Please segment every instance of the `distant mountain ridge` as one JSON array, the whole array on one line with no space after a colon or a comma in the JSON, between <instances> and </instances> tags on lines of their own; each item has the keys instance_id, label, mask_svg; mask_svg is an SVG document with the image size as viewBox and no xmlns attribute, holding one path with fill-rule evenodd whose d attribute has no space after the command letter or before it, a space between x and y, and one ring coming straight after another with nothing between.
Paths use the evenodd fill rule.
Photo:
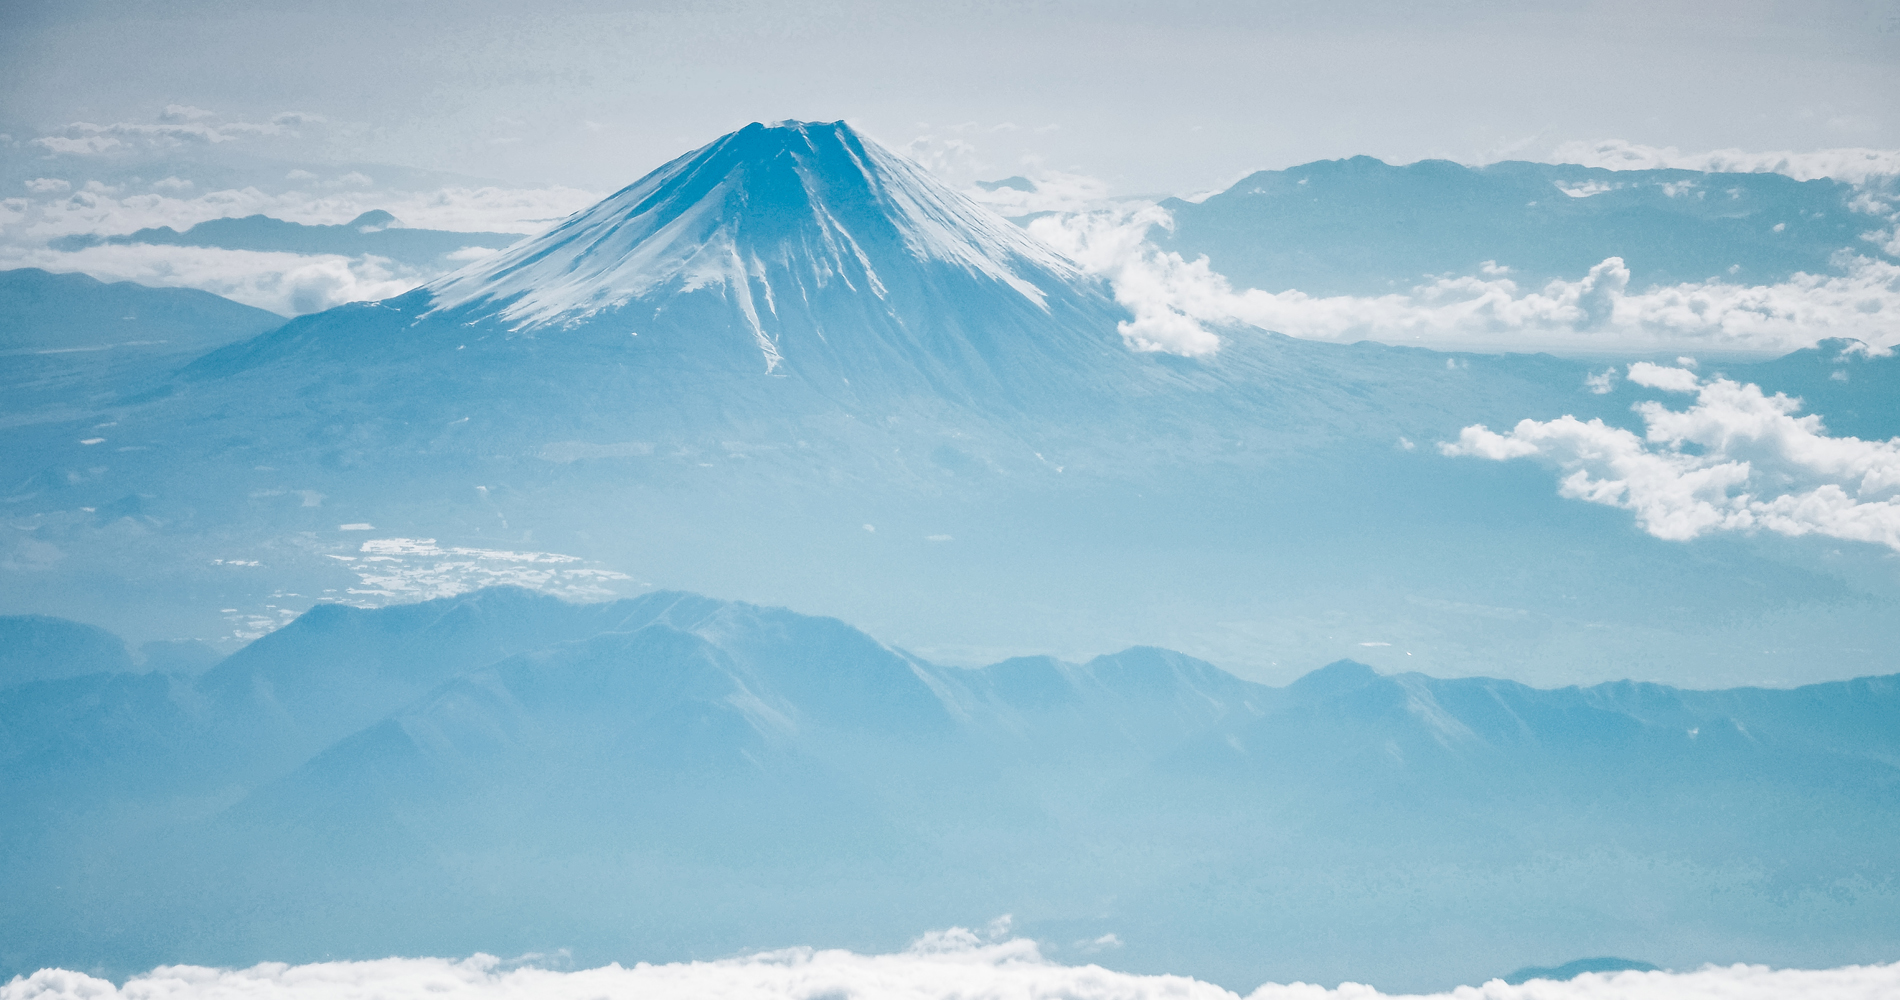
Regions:
<instances>
[{"instance_id":1,"label":"distant mountain ridge","mask_svg":"<svg viewBox=\"0 0 1900 1000\"><path fill-rule=\"evenodd\" d=\"M98 402L113 399L130 386L148 387L202 352L249 338L282 324L283 317L196 289L151 287L130 282L103 282L85 274L22 268L0 271L0 427L75 421L91 425L103 422L96 415ZM2 463L17 470L25 458L15 451Z\"/></svg>"},{"instance_id":2,"label":"distant mountain ridge","mask_svg":"<svg viewBox=\"0 0 1900 1000\"><path fill-rule=\"evenodd\" d=\"M704 956L798 940L866 946L973 913L1015 911L1024 931L1056 941L1118 933L1132 967L1161 964L1236 983L1331 976L1348 967L1387 985L1469 981L1586 938L1686 966L1725 958L1705 950L1708 927L1735 941L1778 934L1781 956L1872 954L1900 907L1890 891L1900 796L1887 763L1900 755L1900 675L1784 690L1689 691L1632 682L1545 691L1499 680L1387 676L1346 660L1275 689L1166 650L1138 648L1080 663L1024 657L977 670L932 665L837 621L674 592L587 606L499 588L381 611L320 607L196 678L121 672L0 687L0 837L0 921L29 931L0 940L0 975L52 964L252 961L571 947L582 962ZM1368 954L1344 930L1376 917L1409 929ZM1265 954L1240 945L1263 934L1281 943ZM1545 912L1533 936L1512 915Z\"/></svg>"},{"instance_id":3,"label":"distant mountain ridge","mask_svg":"<svg viewBox=\"0 0 1900 1000\"><path fill-rule=\"evenodd\" d=\"M25 379L47 404L6 419L7 511L23 529L0 540L0 582L13 608L98 620L135 639L226 636L365 584L369 541L437 539L448 549L587 560L602 590L635 589L619 576L840 614L938 659L980 663L1027 650L1094 651L1102 644L1167 646L1272 673L1353 653L1388 670L1470 671L1555 681L1639 670L1716 685L1886 673L1900 591L1867 551L1817 554L1819 542L1722 536L1675 544L1631 528L1629 513L1562 498L1543 467L1448 459L1436 449L1466 426L1573 417L1641 430L1631 405L1659 395L1586 361L1538 355L1453 354L1371 343L1336 345L1230 328L1217 355L1188 358L1129 349L1116 327L1128 317L1107 288L890 152L837 123L759 123L689 153L559 227L424 290L301 318L172 370L106 383ZM1837 433L1888 436L1899 363L1838 343L1774 362L1699 369L1798 391ZM433 565L389 579L431 594ZM128 578L165 582L130 590L100 584Z\"/></svg>"},{"instance_id":4,"label":"distant mountain ridge","mask_svg":"<svg viewBox=\"0 0 1900 1000\"><path fill-rule=\"evenodd\" d=\"M1473 167L1437 159L1395 166L1365 155L1252 174L1197 204L1174 198L1161 203L1173 214L1173 229L1153 234L1158 244L1191 257L1202 254L1237 286L1279 292L1293 287L1312 295L1376 295L1409 289L1437 275L1479 275L1486 260L1502 266L1522 286L1537 287L1557 277L1575 281L1608 256L1624 258L1635 288L1716 278L1751 285L1782 282L1795 272L1828 273L1838 252L1892 260L1879 244L1862 238L1878 221L1853 207L1859 188L1831 180L1798 181L1778 174L1712 174L1683 170L1620 170L1512 161Z\"/></svg>"},{"instance_id":5,"label":"distant mountain ridge","mask_svg":"<svg viewBox=\"0 0 1900 1000\"><path fill-rule=\"evenodd\" d=\"M201 352L281 326L284 317L195 289L155 288L127 281L106 283L84 274L49 272L35 267L0 271L0 352L101 350L130 343L172 354Z\"/></svg>"}]
</instances>

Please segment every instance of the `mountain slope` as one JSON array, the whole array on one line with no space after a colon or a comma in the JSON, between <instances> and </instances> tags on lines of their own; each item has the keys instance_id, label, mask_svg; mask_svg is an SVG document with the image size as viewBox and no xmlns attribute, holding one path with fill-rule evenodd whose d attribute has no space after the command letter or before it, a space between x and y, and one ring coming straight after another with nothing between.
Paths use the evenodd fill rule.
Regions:
<instances>
[{"instance_id":1,"label":"mountain slope","mask_svg":"<svg viewBox=\"0 0 1900 1000\"><path fill-rule=\"evenodd\" d=\"M51 617L30 616L0 616L0 688L25 682L131 670L132 664L123 642L105 630L93 626Z\"/></svg>"},{"instance_id":2,"label":"mountain slope","mask_svg":"<svg viewBox=\"0 0 1900 1000\"><path fill-rule=\"evenodd\" d=\"M816 401L925 397L979 405L1031 406L1054 381L1076 386L1127 361L1114 325L1121 315L1104 286L1018 230L841 123L751 125L678 159L549 231L392 301L296 320L280 333L212 355L197 366L198 375L227 377L293 358L299 367L337 363L422 366L441 379L440 398L514 383L513 396L529 392L542 364L550 383L574 376L576 367L617 373L596 395L652 413L710 391L759 393L758 377L785 376ZM777 390L778 408L799 397Z\"/></svg>"},{"instance_id":3,"label":"mountain slope","mask_svg":"<svg viewBox=\"0 0 1900 1000\"><path fill-rule=\"evenodd\" d=\"M1680 967L1764 947L1777 963L1836 963L1876 958L1900 918L1894 885L1900 810L1900 678L1880 677L1787 690L1689 691L1647 683L1544 690L1493 679L1387 675L1345 660L1273 689L1168 650L1136 649L1082 663L1030 657L979 668L942 667L896 651L838 621L675 593L582 607L503 590L401 608L309 616L204 679L106 675L0 689L0 793L17 808L0 819L0 921L29 931L0 939L0 974L45 964L292 961L328 956L573 949L578 962L705 957L798 942L888 947L927 927L1012 911L1026 932L1054 943L1119 935L1118 966L1168 965L1232 983L1358 975L1413 986L1460 980L1563 949L1635 950Z\"/></svg>"},{"instance_id":4,"label":"mountain slope","mask_svg":"<svg viewBox=\"0 0 1900 1000\"><path fill-rule=\"evenodd\" d=\"M1607 257L1620 256L1631 269L1633 288L1720 277L1749 284L1773 284L1798 271L1827 274L1838 251L1882 257L1878 244L1861 238L1874 223L1851 205L1860 192L1852 185L1825 179L1801 182L1778 174L1708 174L1683 170L1613 170L1512 161L1474 167L1433 159L1400 166L1361 156L1255 173L1199 203L1168 200L1175 225L1158 242L1191 258L1202 254L1236 285L1278 292L1294 287L1312 295L1375 295L1405 290L1443 274L1476 275L1486 260L1508 268L1520 287L1536 287L1557 277L1575 281Z\"/></svg>"},{"instance_id":5,"label":"mountain slope","mask_svg":"<svg viewBox=\"0 0 1900 1000\"><path fill-rule=\"evenodd\" d=\"M105 283L84 274L56 274L32 267L0 271L0 352L95 350L136 342L172 353L203 351L252 336L283 324L280 316L194 289L154 288L130 282Z\"/></svg>"},{"instance_id":6,"label":"mountain slope","mask_svg":"<svg viewBox=\"0 0 1900 1000\"><path fill-rule=\"evenodd\" d=\"M3 440L9 514L22 529L0 539L0 596L17 609L106 621L133 638L234 635L236 614L275 620L326 595L386 596L362 583L378 558L360 548L440 541L440 562L404 567L436 595L458 551L488 569L507 553L588 559L606 591L637 592L626 578L845 616L936 657L974 663L1052 647L1074 658L1129 645L1165 645L1273 675L1356 651L1387 669L1478 670L1555 682L1635 673L1723 684L1882 672L1898 626L1900 590L1871 551L1725 535L1676 544L1631 529L1629 513L1561 498L1546 468L1445 458L1436 447L1466 426L1574 416L1634 427L1632 404L1657 395L1624 379L1600 395L1585 382L1603 366L1539 355L1454 355L1375 344L1335 345L1235 329L1212 358L1132 352L1115 330L1122 314L1098 284L843 125L751 126L678 160L544 236L401 298L334 309L204 357L181 376L58 393L61 406L23 417ZM1880 428L1886 364L1815 357L1763 371L1855 411L1852 428Z\"/></svg>"}]
</instances>

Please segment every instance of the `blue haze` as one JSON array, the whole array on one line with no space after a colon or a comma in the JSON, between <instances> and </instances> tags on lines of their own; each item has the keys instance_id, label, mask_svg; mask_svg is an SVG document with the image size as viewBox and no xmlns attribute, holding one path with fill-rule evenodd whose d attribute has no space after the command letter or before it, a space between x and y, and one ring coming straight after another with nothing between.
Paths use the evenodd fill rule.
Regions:
<instances>
[{"instance_id":1,"label":"blue haze","mask_svg":"<svg viewBox=\"0 0 1900 1000\"><path fill-rule=\"evenodd\" d=\"M1719 278L1746 284L1775 284L1798 272L1829 274L1840 252L1892 261L1879 242L1864 239L1874 221L1852 205L1863 193L1856 185L1826 178L1804 181L1773 173L1711 174L1685 170L1619 170L1509 161L1476 168L1437 159L1397 166L1360 156L1256 173L1197 203L1166 199L1175 227L1156 236L1162 245L1191 257L1203 254L1238 286L1276 291L1295 288L1314 295L1374 295L1409 289L1434 275L1475 275L1486 261L1506 266L1521 285L1537 288L1554 279L1574 280L1608 257L1625 259L1634 289Z\"/></svg>"},{"instance_id":2,"label":"blue haze","mask_svg":"<svg viewBox=\"0 0 1900 1000\"><path fill-rule=\"evenodd\" d=\"M453 269L455 252L472 248L501 249L525 237L520 233L454 232L402 227L398 218L383 210L371 210L341 225L313 225L282 221L262 215L207 220L180 232L170 227L145 228L123 236L73 235L49 241L51 249L69 251L104 245L152 245L214 247L226 249L307 254L333 254L352 257L374 255L403 264L434 269Z\"/></svg>"},{"instance_id":3,"label":"blue haze","mask_svg":"<svg viewBox=\"0 0 1900 1000\"><path fill-rule=\"evenodd\" d=\"M456 545L578 553L645 582L835 614L939 659L970 664L1037 650L1079 658L1133 643L1167 644L1278 681L1345 654L1391 669L1500 674L1553 684L1631 676L1718 685L1879 672L1889 665L1900 584L1881 552L1770 539L1713 538L1686 545L1647 538L1622 513L1559 499L1545 470L1442 459L1432 447L1465 425L1574 414L1631 425L1632 389L1596 396L1583 383L1593 366L1543 355L1452 355L1367 344L1336 347L1237 328L1212 360L1130 353L1113 330L1122 313L1105 288L991 229L963 249L1034 284L1050 310L964 261L914 256L893 213L899 200L955 198L926 176L863 168L844 126L756 127L674 162L646 183L640 226L682 219L688 227L638 245L686 254L718 235L765 269L740 284L696 284L680 273L607 310L534 330L502 317L507 294L437 309L432 289L301 318L160 377L107 371L18 416L5 444L11 504L36 549L10 558L48 570L0 575L8 607L102 622L138 641L230 633L219 608L298 607L361 584L339 561L363 537L335 530L349 522ZM1778 361L1726 365L1728 374L1797 392L1842 433L1892 435L1895 359L1853 356L1838 344ZM573 225L629 239L605 207ZM768 376L759 338L775 342L783 364ZM559 229L532 247L582 247ZM763 324L755 331L736 297L743 286ZM229 560L263 562L267 573L231 569Z\"/></svg>"},{"instance_id":4,"label":"blue haze","mask_svg":"<svg viewBox=\"0 0 1900 1000\"><path fill-rule=\"evenodd\" d=\"M1900 581L1890 552L1812 539L1730 536L1676 544L1642 534L1626 512L1560 499L1549 469L1445 459L1433 446L1466 425L1574 415L1632 427L1641 387L1587 388L1601 361L1317 343L1235 328L1209 360L1129 351L1111 290L838 123L754 125L686 155L557 228L406 295L250 329L251 312L206 317L202 348L141 367L75 361L6 404L7 539L0 608L109 625L153 668L84 628L8 619L12 680L0 689L0 926L0 976L48 963L87 968L572 948L577 962L665 960L800 943L886 949L922 930L1014 913L1024 931L1066 949L1114 932L1126 948L1093 958L1127 968L1195 974L1238 987L1294 978L1420 988L1612 953L1672 967L1739 960L1819 966L1892 957ZM586 605L507 587L376 610L365 540L425 539L474 551L567 553L628 574ZM1900 435L1900 362L1832 342L1782 358L1711 367L1805 400L1838 434ZM1409 198L1473 220L1468 243L1392 245L1370 280L1477 254L1516 226L1512 167L1474 173L1475 202L1400 170ZM1352 226L1291 272L1264 222L1253 252L1179 205L1181 240L1317 281L1358 273L1346 246L1376 240ZM1648 274L1699 271L1742 222L1651 205L1631 239L1690 247ZM109 315L127 290L68 281L72 315ZM1800 211L1840 192L1765 180L1750 193ZM1579 200L1565 234L1613 224L1614 192ZM298 618L238 649L229 614ZM1768 267L1801 268L1835 237L1825 228ZM147 641L221 635L228 658ZM1304 208L1282 206L1309 248L1325 234ZM1386 173L1362 163L1359 201L1376 205ZM76 320L37 328L76 345L94 333Z\"/></svg>"},{"instance_id":5,"label":"blue haze","mask_svg":"<svg viewBox=\"0 0 1900 1000\"><path fill-rule=\"evenodd\" d=\"M1473 982L1552 954L1638 954L1669 967L1744 960L1813 967L1879 959L1896 916L1893 757L1900 683L1894 676L1775 690L1692 691L1634 682L1544 691L1506 681L1389 675L1343 660L1281 689L1251 683L1180 653L1139 647L1079 664L1025 657L978 669L935 666L834 621L672 592L579 607L511 589L374 611L322 606L195 678L118 672L0 688L6 837L3 975L49 964L123 972L174 961L216 964L571 948L576 964L701 958L814 941L866 950L895 948L920 929L1007 912L1055 953L1112 932L1127 945L1102 959L1122 968L1194 974L1244 989L1263 980L1364 981L1399 990Z\"/></svg>"}]
</instances>

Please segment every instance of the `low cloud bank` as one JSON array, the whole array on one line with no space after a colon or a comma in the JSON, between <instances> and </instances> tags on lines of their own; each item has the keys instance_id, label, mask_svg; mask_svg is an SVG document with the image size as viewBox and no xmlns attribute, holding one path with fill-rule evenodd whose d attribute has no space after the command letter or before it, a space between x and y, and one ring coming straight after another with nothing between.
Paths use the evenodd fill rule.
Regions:
<instances>
[{"instance_id":1,"label":"low cloud bank","mask_svg":"<svg viewBox=\"0 0 1900 1000\"><path fill-rule=\"evenodd\" d=\"M0 236L13 243L32 243L74 234L116 235L165 226L180 230L211 219L259 214L302 224L341 224L375 208L391 212L407 227L455 231L536 233L600 199L598 193L556 186L544 188L454 187L417 191L390 188L359 172L334 175L293 171L286 190L268 191L252 186L190 194L195 185L188 179L171 177L141 185L67 181L53 176L30 179L10 198L0 191Z\"/></svg>"},{"instance_id":2,"label":"low cloud bank","mask_svg":"<svg viewBox=\"0 0 1900 1000\"><path fill-rule=\"evenodd\" d=\"M130 281L149 286L199 289L285 316L305 315L348 302L383 299L404 293L432 276L376 256L352 257L214 248L132 244L96 246L66 253L45 248L0 250L0 268L35 267L57 272L81 272L107 282Z\"/></svg>"},{"instance_id":3,"label":"low cloud bank","mask_svg":"<svg viewBox=\"0 0 1900 1000\"><path fill-rule=\"evenodd\" d=\"M626 574L589 566L579 557L557 553L501 550L460 546L439 547L435 539L383 538L363 542L355 555L329 555L357 574L362 586L349 589L350 603L371 607L390 603L438 599L493 586L518 586L575 601L597 600L615 595L604 583L630 580Z\"/></svg>"},{"instance_id":4,"label":"low cloud bank","mask_svg":"<svg viewBox=\"0 0 1900 1000\"><path fill-rule=\"evenodd\" d=\"M1481 275L1437 277L1401 294L1317 297L1298 291L1237 290L1202 257L1192 261L1158 248L1146 238L1152 227L1172 225L1168 212L1153 205L1034 219L1029 230L1088 269L1109 279L1119 300L1136 317L1120 330L1134 348L1203 356L1217 350L1221 340L1209 327L1242 324L1306 339L1339 342L1365 340L1451 349L1645 352L1657 350L1787 352L1838 337L1856 338L1882 350L1900 342L1900 265L1872 258L1842 254L1835 275L1800 274L1774 285L1741 285L1714 280L1634 290L1622 258L1609 257L1578 278L1523 289L1509 277L1509 267L1487 266Z\"/></svg>"},{"instance_id":5,"label":"low cloud bank","mask_svg":"<svg viewBox=\"0 0 1900 1000\"><path fill-rule=\"evenodd\" d=\"M469 232L537 232L598 199L596 193L566 188L451 187L420 191L392 189L359 172L321 174L298 170L285 177L283 190L267 191L255 186L199 192L192 179L169 175L158 181L116 184L51 177L28 178L11 198L0 192L0 268L37 267L53 271L86 273L103 280L200 289L287 316L311 313L349 302L388 298L440 274L402 266L381 258L138 244L97 246L69 252L52 249L49 242L73 235L122 235L148 228L169 227L180 231L213 219L259 215L310 225L343 224L371 210L387 210L411 228ZM177 127L189 130L209 127L188 121ZM454 260L472 259L479 254L462 252Z\"/></svg>"},{"instance_id":6,"label":"low cloud bank","mask_svg":"<svg viewBox=\"0 0 1900 1000\"><path fill-rule=\"evenodd\" d=\"M1504 435L1477 424L1463 429L1457 441L1439 445L1443 454L1502 460L1532 457L1557 466L1563 473L1559 489L1561 496L1631 510L1643 530L1660 539L1689 540L1711 532L1767 530L1790 536L1815 535L1880 544L1900 552L1900 438L1882 442L1828 435L1820 415L1796 416L1801 401L1722 378L1701 379L1689 368L1636 363L1626 369L1629 381L1659 391L1696 394L1696 402L1685 411L1676 411L1655 400L1635 406L1646 427L1643 436L1593 420L1584 423L1568 415L1552 421L1523 420Z\"/></svg>"},{"instance_id":7,"label":"low cloud bank","mask_svg":"<svg viewBox=\"0 0 1900 1000\"><path fill-rule=\"evenodd\" d=\"M986 943L969 931L954 929L925 936L902 954L867 956L848 952L792 949L721 961L602 968L569 972L514 965L482 954L466 960L397 959L290 966L272 963L239 970L169 965L118 985L77 972L47 969L0 986L0 1000L252 1000L263 997L302 1000L595 1000L606 997L754 1000L812 1000L816 998L874 998L890 1000L1241 1000L1240 994L1188 977L1127 974L1093 966L1064 966L1045 960L1034 942L1022 939ZM1640 972L1583 975L1568 982L1534 981L1514 986L1496 981L1430 996L1447 1000L1715 1000L1877 1000L1900 991L1900 964L1809 971L1738 965L1684 973ZM1377 1000L1391 995L1350 982L1333 989L1299 983L1262 985L1246 1000Z\"/></svg>"},{"instance_id":8,"label":"low cloud bank","mask_svg":"<svg viewBox=\"0 0 1900 1000\"><path fill-rule=\"evenodd\" d=\"M1880 177L1900 175L1900 151L1865 148L1837 148L1804 152L1782 151L1752 152L1733 148L1688 154L1673 147L1656 147L1614 139L1595 142L1568 142L1558 145L1548 158L1549 162L1574 164L1616 170L1677 169L1722 173L1780 173L1801 181L1828 178L1860 185Z\"/></svg>"}]
</instances>

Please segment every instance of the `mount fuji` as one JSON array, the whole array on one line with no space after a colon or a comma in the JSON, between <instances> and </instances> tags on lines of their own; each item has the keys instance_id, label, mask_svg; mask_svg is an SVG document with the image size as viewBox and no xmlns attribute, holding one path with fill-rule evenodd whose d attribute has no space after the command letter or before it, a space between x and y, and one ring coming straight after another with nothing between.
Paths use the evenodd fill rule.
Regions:
<instances>
[{"instance_id":1,"label":"mount fuji","mask_svg":"<svg viewBox=\"0 0 1900 1000\"><path fill-rule=\"evenodd\" d=\"M1132 349L1117 329L1128 317L1103 281L842 122L753 124L672 161L563 224L401 296L298 318L157 377L142 373L16 422L0 448L12 534L0 540L0 594L10 609L97 622L134 641L221 637L227 650L316 602L387 603L512 581L571 597L629 596L658 585L839 616L920 654L964 664L1044 652L1080 659L1130 645L1169 646L1271 681L1350 654L1383 669L1497 674L1552 684L1643 675L1724 683L1795 680L1790 649L1828 658L1841 676L1886 670L1900 598L1878 558L1725 538L1683 546L1631 529L1628 514L1561 498L1543 468L1450 461L1432 447L1467 426L1575 416L1637 429L1638 386L1596 394L1586 382L1602 362L1303 341L1249 328L1222 329L1219 352L1194 358ZM1817 411L1878 413L1888 362L1833 350L1728 374L1801 393Z\"/></svg>"},{"instance_id":2,"label":"mount fuji","mask_svg":"<svg viewBox=\"0 0 1900 1000\"><path fill-rule=\"evenodd\" d=\"M425 367L441 398L452 385L491 399L512 379L543 377L556 384L612 372L584 408L622 406L650 414L687 395L767 393L775 406L865 405L898 397L1033 410L1057 381L1099 387L1130 363L1114 327L1124 315L1104 285L1015 226L944 186L915 164L863 138L844 122L751 125L677 159L550 230L395 299L330 311L202 359L189 374L227 379L249 372L328 374L331 365Z\"/></svg>"}]
</instances>

